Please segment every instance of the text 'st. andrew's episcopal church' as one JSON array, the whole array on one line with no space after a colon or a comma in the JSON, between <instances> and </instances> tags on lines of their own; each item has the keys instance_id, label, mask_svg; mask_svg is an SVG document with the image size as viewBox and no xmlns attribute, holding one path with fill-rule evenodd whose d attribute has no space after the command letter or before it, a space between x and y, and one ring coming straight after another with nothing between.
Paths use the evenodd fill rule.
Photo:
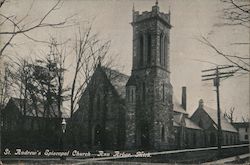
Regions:
<instances>
[{"instance_id":1,"label":"text 'st. andrew's episcopal church'","mask_svg":"<svg viewBox=\"0 0 250 165\"><path fill-rule=\"evenodd\" d=\"M79 103L79 108L74 114L75 120L78 130L80 129L80 144L87 144L91 148L101 148L105 149L110 148L114 149L119 148L124 148L134 149L138 148L145 149L167 149L173 142L173 118L172 113L173 109L172 98L172 87L170 83L169 58L169 37L171 25L170 24L170 13L161 13L157 2L150 12L144 12L141 14L133 9L133 22L131 23L133 27L133 60L132 73L130 77L113 70L103 67L99 65L93 75L90 83L84 93Z\"/></svg>"}]
</instances>

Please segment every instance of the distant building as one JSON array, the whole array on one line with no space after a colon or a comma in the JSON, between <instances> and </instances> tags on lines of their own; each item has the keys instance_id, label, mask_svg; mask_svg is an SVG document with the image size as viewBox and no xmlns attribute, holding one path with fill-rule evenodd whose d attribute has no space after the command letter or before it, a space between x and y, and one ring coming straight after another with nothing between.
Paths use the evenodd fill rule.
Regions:
<instances>
[{"instance_id":1,"label":"distant building","mask_svg":"<svg viewBox=\"0 0 250 165\"><path fill-rule=\"evenodd\" d=\"M250 127L250 122L238 122L236 123L232 123L232 124L238 131L239 135L239 139L240 143L249 143L250 141L250 132L249 125Z\"/></svg>"},{"instance_id":2,"label":"distant building","mask_svg":"<svg viewBox=\"0 0 250 165\"><path fill-rule=\"evenodd\" d=\"M53 107L53 112L52 112L45 116L44 108L41 104L37 106L36 111L33 105L28 102L22 99L11 97L8 102L4 109L3 109L1 113L2 121L3 125L2 126L2 143L3 147L15 148L18 147L31 148L35 146L38 148L47 147L51 147L58 144L59 136L61 129L61 125L62 117L67 118L67 116L64 112L62 116L57 110L55 104Z\"/></svg>"},{"instance_id":3,"label":"distant building","mask_svg":"<svg viewBox=\"0 0 250 165\"><path fill-rule=\"evenodd\" d=\"M3 129L7 131L13 131L21 129L28 130L37 130L42 123L43 121L48 120L48 122L55 122L52 120L61 120L61 115L59 111L57 110L56 105L53 105L53 111L49 112L48 115L45 115L44 108L45 107L41 104L37 105L37 109L36 110L32 104L22 99L11 97L2 112ZM51 129L56 125L54 124L49 124ZM64 118L68 118L65 112L63 115ZM63 112L66 111L64 108Z\"/></svg>"},{"instance_id":4,"label":"distant building","mask_svg":"<svg viewBox=\"0 0 250 165\"><path fill-rule=\"evenodd\" d=\"M199 101L199 105L197 109L193 114L190 119L200 127L204 130L204 140L205 146L216 146L217 144L218 121L217 114L217 110L209 107L205 106L203 101L202 99ZM237 144L238 142L238 133L234 126L230 124L226 118L222 114L221 116L221 120L222 138L222 145L226 145Z\"/></svg>"}]
</instances>

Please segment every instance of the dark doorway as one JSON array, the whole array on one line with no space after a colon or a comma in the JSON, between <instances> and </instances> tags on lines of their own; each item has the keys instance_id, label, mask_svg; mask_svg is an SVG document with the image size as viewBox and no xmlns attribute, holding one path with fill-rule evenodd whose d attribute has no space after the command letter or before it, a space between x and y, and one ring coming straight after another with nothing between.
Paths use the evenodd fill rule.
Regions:
<instances>
[{"instance_id":1,"label":"dark doorway","mask_svg":"<svg viewBox=\"0 0 250 165\"><path fill-rule=\"evenodd\" d=\"M145 122L144 122L141 127L141 145L142 149L149 149L149 127L147 123Z\"/></svg>"},{"instance_id":2,"label":"dark doorway","mask_svg":"<svg viewBox=\"0 0 250 165\"><path fill-rule=\"evenodd\" d=\"M94 145L98 147L102 146L101 145L101 127L99 124L95 126L94 133L94 138L93 136L94 140Z\"/></svg>"}]
</instances>

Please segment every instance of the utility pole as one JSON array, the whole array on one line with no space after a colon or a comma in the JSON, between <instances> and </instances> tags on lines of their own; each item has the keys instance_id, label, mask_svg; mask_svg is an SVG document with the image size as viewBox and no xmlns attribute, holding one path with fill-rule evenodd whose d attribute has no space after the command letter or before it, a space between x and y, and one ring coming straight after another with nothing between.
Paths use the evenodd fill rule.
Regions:
<instances>
[{"instance_id":1,"label":"utility pole","mask_svg":"<svg viewBox=\"0 0 250 165\"><path fill-rule=\"evenodd\" d=\"M218 130L217 135L217 139L218 153L220 156L221 152L222 134L221 125L221 118L220 101L220 95L219 91L220 81L221 78L227 78L233 76L233 73L234 75L235 71L220 71L223 70L234 67L235 66L228 66L218 67L218 66L215 68L206 70L202 70L202 72L210 72L209 74L203 75L202 76L202 81L208 81L212 80L214 81L214 85L216 88L217 106L217 132ZM211 75L211 72L215 72L213 73Z\"/></svg>"}]
</instances>

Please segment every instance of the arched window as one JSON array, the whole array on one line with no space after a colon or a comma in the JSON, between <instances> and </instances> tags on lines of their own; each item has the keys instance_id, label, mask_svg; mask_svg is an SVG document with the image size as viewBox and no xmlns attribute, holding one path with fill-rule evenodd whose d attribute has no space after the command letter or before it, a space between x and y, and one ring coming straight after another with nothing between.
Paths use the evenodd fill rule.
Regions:
<instances>
[{"instance_id":1,"label":"arched window","mask_svg":"<svg viewBox=\"0 0 250 165\"><path fill-rule=\"evenodd\" d=\"M163 65L163 60L164 46L164 41L163 34L161 34L160 37L160 65Z\"/></svg>"},{"instance_id":2,"label":"arched window","mask_svg":"<svg viewBox=\"0 0 250 165\"><path fill-rule=\"evenodd\" d=\"M163 66L166 66L166 62L167 58L166 60L167 53L167 49L168 47L167 48L168 40L166 35L164 38L164 46L163 50L164 48L163 57Z\"/></svg>"},{"instance_id":3,"label":"arched window","mask_svg":"<svg viewBox=\"0 0 250 165\"><path fill-rule=\"evenodd\" d=\"M165 102L165 86L163 82L162 87L162 101Z\"/></svg>"},{"instance_id":4,"label":"arched window","mask_svg":"<svg viewBox=\"0 0 250 165\"><path fill-rule=\"evenodd\" d=\"M147 39L147 44L148 42L147 48L148 46L147 53L147 64L150 65L151 61L151 45L152 41L151 40L151 34L148 34Z\"/></svg>"},{"instance_id":5,"label":"arched window","mask_svg":"<svg viewBox=\"0 0 250 165\"><path fill-rule=\"evenodd\" d=\"M143 82L142 87L142 97L143 103L145 103L146 97L146 87L145 82Z\"/></svg>"},{"instance_id":6,"label":"arched window","mask_svg":"<svg viewBox=\"0 0 250 165\"><path fill-rule=\"evenodd\" d=\"M165 127L166 126L162 125L161 130L161 141L164 142L165 140Z\"/></svg>"},{"instance_id":7,"label":"arched window","mask_svg":"<svg viewBox=\"0 0 250 165\"><path fill-rule=\"evenodd\" d=\"M135 89L133 88L131 88L131 102L133 103L135 100Z\"/></svg>"},{"instance_id":8,"label":"arched window","mask_svg":"<svg viewBox=\"0 0 250 165\"><path fill-rule=\"evenodd\" d=\"M142 65L143 65L144 60L143 56L145 55L143 54L144 48L144 41L142 33L139 37L139 62L140 60L139 64Z\"/></svg>"},{"instance_id":9,"label":"arched window","mask_svg":"<svg viewBox=\"0 0 250 165\"><path fill-rule=\"evenodd\" d=\"M127 101L130 102L130 89L127 89Z\"/></svg>"}]
</instances>

